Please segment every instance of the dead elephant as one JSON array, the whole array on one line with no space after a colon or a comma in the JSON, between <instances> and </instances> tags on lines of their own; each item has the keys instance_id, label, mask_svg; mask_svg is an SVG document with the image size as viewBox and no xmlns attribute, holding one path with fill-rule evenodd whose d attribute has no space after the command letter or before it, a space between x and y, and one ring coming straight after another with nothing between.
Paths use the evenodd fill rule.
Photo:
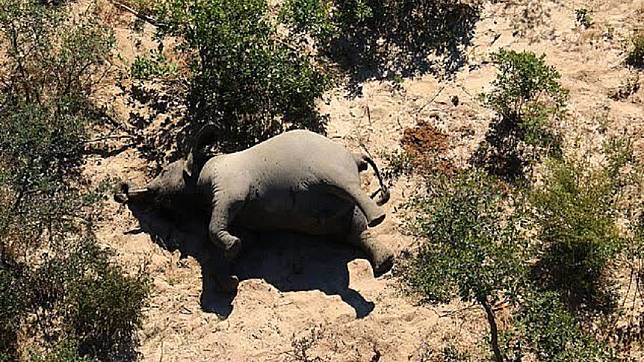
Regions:
<instances>
[{"instance_id":1,"label":"dead elephant","mask_svg":"<svg viewBox=\"0 0 644 362\"><path fill-rule=\"evenodd\" d=\"M386 216L381 205L388 201L389 193L373 160L364 153L351 153L344 147L316 133L300 130L289 131L240 152L207 158L205 150L214 137L214 128L206 125L198 134L191 152L185 160L176 161L164 167L163 171L145 187L136 189L123 184L122 191L114 197L119 202L150 202L157 206L171 210L179 207L202 208L211 216L208 228L210 240L224 251L227 261L232 262L245 244L243 235L264 231L283 230L307 234L328 236L336 240L344 240L362 249L368 257L376 277L392 269L393 255L386 246L378 244L367 229L381 223ZM359 172L367 169L368 165L372 167L380 182L380 188L371 198L361 189ZM222 289L235 290L239 279L231 275L222 284Z\"/></svg>"}]
</instances>

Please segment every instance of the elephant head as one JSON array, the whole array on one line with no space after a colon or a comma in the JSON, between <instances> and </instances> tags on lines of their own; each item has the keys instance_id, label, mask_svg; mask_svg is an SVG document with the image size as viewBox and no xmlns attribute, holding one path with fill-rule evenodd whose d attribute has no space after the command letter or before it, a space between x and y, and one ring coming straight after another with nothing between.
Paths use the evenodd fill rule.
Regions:
<instances>
[{"instance_id":1,"label":"elephant head","mask_svg":"<svg viewBox=\"0 0 644 362\"><path fill-rule=\"evenodd\" d=\"M215 132L214 126L210 125L205 125L198 133L196 137L191 151L186 158L175 161L163 167L162 171L148 184L143 187L133 187L128 183L121 183L120 190L114 197L117 202L121 203L140 202L149 203L164 209L173 210L179 205L184 204L189 201L195 189L195 185L202 167L207 160L206 149L207 145L213 141Z\"/></svg>"}]
</instances>

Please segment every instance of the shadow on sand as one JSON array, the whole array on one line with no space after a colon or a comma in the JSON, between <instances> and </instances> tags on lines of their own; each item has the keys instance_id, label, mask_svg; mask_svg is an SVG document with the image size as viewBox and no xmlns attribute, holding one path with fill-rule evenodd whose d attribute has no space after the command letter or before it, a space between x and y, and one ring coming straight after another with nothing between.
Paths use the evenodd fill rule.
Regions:
<instances>
[{"instance_id":1,"label":"shadow on sand","mask_svg":"<svg viewBox=\"0 0 644 362\"><path fill-rule=\"evenodd\" d=\"M429 73L441 78L450 78L467 63L467 49L471 44L475 31L476 24L480 18L481 9L478 5L452 0L420 0L416 1L367 1L372 13L361 20L350 16L340 23L339 36L332 39L326 47L328 55L349 77L347 88L350 97L362 95L362 82L371 79L386 80L394 80L398 77L406 78ZM344 9L349 15L353 10Z\"/></svg>"},{"instance_id":2,"label":"shadow on sand","mask_svg":"<svg viewBox=\"0 0 644 362\"><path fill-rule=\"evenodd\" d=\"M234 264L233 271L241 281L249 279L261 278L283 292L315 290L319 290L328 295L337 295L355 310L357 318L366 317L374 308L374 304L366 300L356 291L349 287L349 273L347 264L357 258L365 258L362 252L350 246L316 237L281 232L261 234L253 245L245 245L245 249ZM223 253L208 241L206 229L207 221L194 217L190 217L191 221L182 223L174 222L168 217L157 212L132 205L128 206L140 223L140 228L126 232L131 234L145 232L160 246L170 251L180 250L182 259L190 256L195 258L201 266L202 280L201 307L205 312L213 312L224 318L229 316L233 309L232 303L236 295L218 292L216 286L216 276L224 273L224 264Z\"/></svg>"}]
</instances>

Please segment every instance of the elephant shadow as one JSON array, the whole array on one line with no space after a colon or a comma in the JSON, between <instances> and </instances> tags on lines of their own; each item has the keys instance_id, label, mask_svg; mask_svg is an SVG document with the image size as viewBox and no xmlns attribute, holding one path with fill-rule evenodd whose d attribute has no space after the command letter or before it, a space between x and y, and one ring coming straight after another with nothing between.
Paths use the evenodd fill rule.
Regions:
<instances>
[{"instance_id":1,"label":"elephant shadow","mask_svg":"<svg viewBox=\"0 0 644 362\"><path fill-rule=\"evenodd\" d=\"M374 308L374 303L366 300L358 291L349 288L349 276L348 263L357 258L365 258L363 252L351 246L324 238L286 232L273 232L257 235L257 240L250 245L246 245L231 269L239 277L240 281L261 278L282 292L318 290L328 295L337 295L355 310L357 318L367 317ZM207 231L207 220L201 217L184 213L181 221L157 211L129 204L130 210L140 223L140 227L125 233L147 233L157 245L172 252L179 250L182 258L193 257L200 264L202 273L202 290L200 302L202 309L207 312L212 312L223 318L227 318L233 311L233 303L236 293L223 293L218 291L216 277L225 273L223 252L208 240Z\"/></svg>"}]
</instances>

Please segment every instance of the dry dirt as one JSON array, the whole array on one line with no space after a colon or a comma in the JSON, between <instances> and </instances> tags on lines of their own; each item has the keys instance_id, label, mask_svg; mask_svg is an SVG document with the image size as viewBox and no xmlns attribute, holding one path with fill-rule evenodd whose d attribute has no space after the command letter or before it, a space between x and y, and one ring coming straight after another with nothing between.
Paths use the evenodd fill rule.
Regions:
<instances>
[{"instance_id":1,"label":"dry dirt","mask_svg":"<svg viewBox=\"0 0 644 362\"><path fill-rule=\"evenodd\" d=\"M243 277L237 295L233 299L211 293L211 256L201 234L183 230L172 230L153 220L141 226L130 210L110 201L97 233L100 241L118 251L118 260L133 271L144 265L152 280L153 289L140 338L143 361L280 361L297 359L296 345L313 341L307 355L333 361L387 361L428 360L450 342L484 360L486 323L480 310L458 303L433 307L416 305L413 299L402 294L394 277L374 279L368 262L352 249L286 235L266 236L267 243L250 251L241 259L238 272ZM478 22L473 46L468 49L468 63L449 82L427 75L405 80L400 88L381 81L365 81L362 95L351 99L342 88L328 93L319 108L330 116L329 136L355 150L363 143L374 156L398 149L405 130L421 122L449 136L444 141L445 157L458 167L464 165L483 137L492 114L481 105L477 95L486 90L495 74L488 55L501 47L545 53L547 61L562 73L561 83L570 90L569 118L559 126L565 133L569 151L589 155L598 148L605 133L626 131L635 138L637 152L644 150L644 90L620 101L609 98L632 73L624 65L626 41L635 29L644 25L644 0L539 1L514 1L509 5L487 3ZM143 184L153 166L135 149L127 149L112 156L89 159L85 173L97 182L106 177L117 177ZM415 180L403 177L393 184L391 201L386 205L387 221L373 230L377 236L398 252L413 248L416 241L400 232L402 202L417 192ZM151 39L154 28L147 24L140 33L132 31L133 16L100 2L105 19L115 28L119 51L126 64L155 45ZM106 96L118 93L113 85L106 84L102 100L113 108L115 119L126 122L132 109L122 95ZM588 30L575 24L575 8L589 8L594 23ZM147 135L164 120L161 115L151 121ZM365 176L374 189L373 176ZM451 101L458 96L458 106Z\"/></svg>"}]
</instances>

